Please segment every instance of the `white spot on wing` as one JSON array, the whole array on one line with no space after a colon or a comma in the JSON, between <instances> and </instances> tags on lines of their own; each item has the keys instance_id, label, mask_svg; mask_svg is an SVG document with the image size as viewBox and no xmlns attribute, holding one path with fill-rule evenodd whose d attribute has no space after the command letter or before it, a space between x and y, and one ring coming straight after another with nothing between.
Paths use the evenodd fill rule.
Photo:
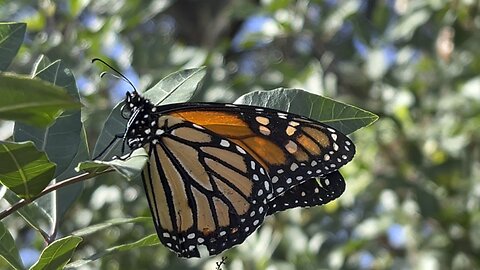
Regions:
<instances>
[{"instance_id":1,"label":"white spot on wing","mask_svg":"<svg viewBox=\"0 0 480 270\"><path fill-rule=\"evenodd\" d=\"M277 176L273 176L271 180L272 180L272 184L273 182L274 184L278 182L279 178Z\"/></svg>"},{"instance_id":2,"label":"white spot on wing","mask_svg":"<svg viewBox=\"0 0 480 270\"><path fill-rule=\"evenodd\" d=\"M294 127L300 125L298 122L294 121L290 121L289 124L289 125Z\"/></svg>"},{"instance_id":3,"label":"white spot on wing","mask_svg":"<svg viewBox=\"0 0 480 270\"><path fill-rule=\"evenodd\" d=\"M226 140L222 139L220 143L221 146L225 147L229 147L230 145L230 143Z\"/></svg>"},{"instance_id":4,"label":"white spot on wing","mask_svg":"<svg viewBox=\"0 0 480 270\"><path fill-rule=\"evenodd\" d=\"M242 154L246 154L245 150L237 145L236 148L238 152Z\"/></svg>"},{"instance_id":5,"label":"white spot on wing","mask_svg":"<svg viewBox=\"0 0 480 270\"><path fill-rule=\"evenodd\" d=\"M295 163L292 163L290 167L291 172L292 171L296 171L294 170L298 169L299 166Z\"/></svg>"},{"instance_id":6,"label":"white spot on wing","mask_svg":"<svg viewBox=\"0 0 480 270\"><path fill-rule=\"evenodd\" d=\"M333 149L336 151L338 151L339 147L336 143L333 143Z\"/></svg>"}]
</instances>

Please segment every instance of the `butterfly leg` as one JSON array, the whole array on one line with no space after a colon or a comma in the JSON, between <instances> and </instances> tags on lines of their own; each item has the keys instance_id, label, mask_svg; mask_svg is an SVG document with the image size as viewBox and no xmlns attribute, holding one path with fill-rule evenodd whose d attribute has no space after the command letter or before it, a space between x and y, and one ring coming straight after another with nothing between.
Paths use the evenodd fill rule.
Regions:
<instances>
[{"instance_id":1,"label":"butterfly leg","mask_svg":"<svg viewBox=\"0 0 480 270\"><path fill-rule=\"evenodd\" d=\"M100 157L106 153L108 149L110 149L113 144L119 139L123 139L124 134L122 133L118 133L120 134L116 134L114 137L109 143L97 156L92 159L94 160L98 160L99 158Z\"/></svg>"}]
</instances>

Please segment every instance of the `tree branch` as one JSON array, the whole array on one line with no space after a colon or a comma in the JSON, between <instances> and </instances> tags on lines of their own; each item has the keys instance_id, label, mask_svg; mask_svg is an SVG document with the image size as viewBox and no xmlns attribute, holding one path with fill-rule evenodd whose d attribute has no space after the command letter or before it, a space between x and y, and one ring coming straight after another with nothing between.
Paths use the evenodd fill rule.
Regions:
<instances>
[{"instance_id":1,"label":"tree branch","mask_svg":"<svg viewBox=\"0 0 480 270\"><path fill-rule=\"evenodd\" d=\"M86 172L81 174L56 183L45 188L42 192L31 198L27 199L22 199L14 204L4 211L0 212L0 221L22 207L29 204L39 198L51 192L66 186L82 181L86 180L105 173L114 171L113 169L109 169L98 173L97 172L93 173Z\"/></svg>"}]
</instances>

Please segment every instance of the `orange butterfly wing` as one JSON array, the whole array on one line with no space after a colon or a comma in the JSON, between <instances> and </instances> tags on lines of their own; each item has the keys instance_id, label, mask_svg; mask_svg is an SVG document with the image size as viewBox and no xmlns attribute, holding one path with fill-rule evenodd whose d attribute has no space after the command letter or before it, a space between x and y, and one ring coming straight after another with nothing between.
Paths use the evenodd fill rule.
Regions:
<instances>
[{"instance_id":1,"label":"orange butterfly wing","mask_svg":"<svg viewBox=\"0 0 480 270\"><path fill-rule=\"evenodd\" d=\"M355 151L355 147L349 138L333 128L319 122L300 116L271 109L250 106L212 103L186 103L176 107L170 111L168 109L163 112L173 116L181 118L203 127L221 136L231 140L244 149L258 162L266 169L272 181L274 188L273 199L291 188L315 177L322 177L337 170L353 158Z\"/></svg>"}]
</instances>

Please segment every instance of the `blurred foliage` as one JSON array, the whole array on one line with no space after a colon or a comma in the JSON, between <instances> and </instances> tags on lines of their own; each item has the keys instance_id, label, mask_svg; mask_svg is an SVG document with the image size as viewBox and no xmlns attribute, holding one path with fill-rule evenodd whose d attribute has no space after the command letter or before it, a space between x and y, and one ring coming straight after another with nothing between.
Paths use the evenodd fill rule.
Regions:
<instances>
[{"instance_id":1,"label":"blurred foliage","mask_svg":"<svg viewBox=\"0 0 480 270\"><path fill-rule=\"evenodd\" d=\"M376 125L353 134L358 153L354 160L342 170L347 181L347 190L340 199L324 207L291 210L267 219L264 225L243 244L227 252L226 269L472 269L480 267L480 104L480 2L472 0L454 1L437 0L345 1L284 0L242 1L238 0L172 1L165 0L119 1L107 0L20 1L0 1L0 19L27 23L27 35L18 55L10 66L11 71L27 74L42 53L52 60L59 59L74 72L85 109L82 113L90 143L94 143L111 108L130 86L115 78L99 79L100 68L90 63L92 58L99 57L115 64L140 89L145 89L172 71L206 65L207 79L194 99L209 101L232 101L241 94L258 89L272 89L280 86L302 88L362 107L382 116ZM64 217L60 231L71 231L114 218L150 215L140 181L127 182L112 174L86 183L82 197ZM178 258L161 245L116 252L85 265L81 269L213 269L222 257L186 260ZM85 237L75 254L75 258L86 258L120 243L131 243L154 233L153 223L124 224L106 229ZM13 234L26 265L35 262L44 246L42 238L19 218L12 216L5 221ZM0 268L8 266L0 260Z\"/></svg>"}]
</instances>

